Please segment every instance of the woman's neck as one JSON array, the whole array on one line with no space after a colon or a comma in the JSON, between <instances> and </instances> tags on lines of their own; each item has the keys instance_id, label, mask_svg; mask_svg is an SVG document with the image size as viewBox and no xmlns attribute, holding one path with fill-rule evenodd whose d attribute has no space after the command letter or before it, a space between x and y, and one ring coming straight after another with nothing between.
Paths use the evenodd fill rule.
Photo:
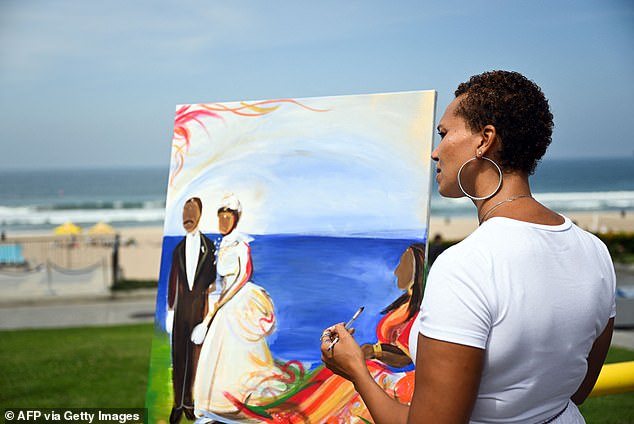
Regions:
<instances>
[{"instance_id":1,"label":"woman's neck","mask_svg":"<svg viewBox=\"0 0 634 424\"><path fill-rule=\"evenodd\" d=\"M481 223L493 216L505 216L505 213L519 210L519 208L526 205L526 201L533 201L527 175L518 173L504 173L502 186L498 192L493 196L487 199L473 201L477 209L478 220Z\"/></svg>"},{"instance_id":2,"label":"woman's neck","mask_svg":"<svg viewBox=\"0 0 634 424\"><path fill-rule=\"evenodd\" d=\"M475 201L479 222L482 223L493 217L505 217L521 221L547 225L559 225L564 222L564 218L535 200L532 196L528 179L528 175L517 173L504 173L502 186L498 192L490 198L485 200Z\"/></svg>"}]
</instances>

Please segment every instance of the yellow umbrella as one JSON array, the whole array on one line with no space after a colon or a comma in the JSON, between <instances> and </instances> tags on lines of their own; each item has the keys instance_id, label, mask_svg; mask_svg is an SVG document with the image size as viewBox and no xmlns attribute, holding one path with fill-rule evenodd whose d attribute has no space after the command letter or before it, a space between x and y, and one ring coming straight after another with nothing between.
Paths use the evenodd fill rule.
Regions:
<instances>
[{"instance_id":1,"label":"yellow umbrella","mask_svg":"<svg viewBox=\"0 0 634 424\"><path fill-rule=\"evenodd\" d=\"M93 235L106 235L115 234L115 231L113 227L108 224L104 222L98 222L98 223L94 225L88 229L88 234Z\"/></svg>"},{"instance_id":2,"label":"yellow umbrella","mask_svg":"<svg viewBox=\"0 0 634 424\"><path fill-rule=\"evenodd\" d=\"M78 226L69 221L65 223L61 225L60 225L54 229L54 234L59 235L76 235L81 233L82 229Z\"/></svg>"}]
</instances>

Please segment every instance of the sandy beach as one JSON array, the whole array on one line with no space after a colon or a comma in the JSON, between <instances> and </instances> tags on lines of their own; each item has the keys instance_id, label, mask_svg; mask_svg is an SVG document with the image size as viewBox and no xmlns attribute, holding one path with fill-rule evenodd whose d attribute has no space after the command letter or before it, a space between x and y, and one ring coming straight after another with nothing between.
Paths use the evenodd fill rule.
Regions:
<instances>
[{"instance_id":1,"label":"sandy beach","mask_svg":"<svg viewBox=\"0 0 634 424\"><path fill-rule=\"evenodd\" d=\"M118 230L121 237L121 245L119 259L120 264L123 274L123 278L137 280L158 279L159 277L163 230L162 226L154 227L125 227Z\"/></svg>"},{"instance_id":2,"label":"sandy beach","mask_svg":"<svg viewBox=\"0 0 634 424\"><path fill-rule=\"evenodd\" d=\"M618 212L570 212L565 215L582 228L594 233L623 232L634 232L634 214L632 213L623 216ZM435 234L439 234L446 240L455 240L463 238L477 228L478 222L475 213L472 217L446 217L432 216L430 220L429 233L432 239Z\"/></svg>"},{"instance_id":3,"label":"sandy beach","mask_svg":"<svg viewBox=\"0 0 634 424\"><path fill-rule=\"evenodd\" d=\"M120 262L124 277L130 279L157 279L159 274L162 240L162 227L133 227L120 229L122 244L120 256ZM609 212L593 213L582 212L578 213L569 213L567 216L583 228L593 232L634 232L634 212L621 217L619 212ZM477 220L474 214L473 218L463 217L441 217L435 216L430 218L430 237L440 233L445 240L455 240L464 238L477 227ZM128 240L135 240L134 244L126 245Z\"/></svg>"}]
</instances>

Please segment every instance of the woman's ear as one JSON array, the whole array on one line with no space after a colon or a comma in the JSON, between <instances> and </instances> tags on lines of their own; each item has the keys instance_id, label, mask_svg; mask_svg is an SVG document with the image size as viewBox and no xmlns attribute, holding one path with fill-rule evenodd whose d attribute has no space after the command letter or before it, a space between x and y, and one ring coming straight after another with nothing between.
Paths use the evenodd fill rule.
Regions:
<instances>
[{"instance_id":1,"label":"woman's ear","mask_svg":"<svg viewBox=\"0 0 634 424\"><path fill-rule=\"evenodd\" d=\"M497 136L497 132L494 126L489 124L483 127L481 131L481 139L477 146L476 157L488 156L486 157L492 156L496 149Z\"/></svg>"}]
</instances>

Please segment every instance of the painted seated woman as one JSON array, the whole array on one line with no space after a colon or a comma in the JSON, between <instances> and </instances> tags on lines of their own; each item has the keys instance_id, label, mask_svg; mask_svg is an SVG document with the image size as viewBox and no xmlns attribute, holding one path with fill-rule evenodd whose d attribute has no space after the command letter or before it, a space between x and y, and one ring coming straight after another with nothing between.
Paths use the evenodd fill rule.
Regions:
<instances>
[{"instance_id":1,"label":"painted seated woman","mask_svg":"<svg viewBox=\"0 0 634 424\"><path fill-rule=\"evenodd\" d=\"M381 312L385 315L379 322L376 328L378 342L374 344L365 344L361 347L365 355L367 368L374 379L390 397L404 403L411 402L414 385L414 374L412 360L409 355L409 340L411 328L420 309L423 293L425 245L415 242L402 253L399 263L394 272L398 287L405 292ZM352 384L344 378L320 366L313 370L305 381L299 384L303 388L289 397L285 394L283 403L275 402L271 408L265 408L270 417L259 415L260 422L269 423L283 422L293 424L316 423L359 424L371 422L371 416L364 403Z\"/></svg>"},{"instance_id":2,"label":"painted seated woman","mask_svg":"<svg viewBox=\"0 0 634 424\"><path fill-rule=\"evenodd\" d=\"M410 331L415 318L419 311L423 295L425 245L418 243L414 243L405 250L400 259L399 263L394 272L398 288L405 291L400 297L384 309L381 313L385 315L378 324L376 329L378 341L375 345L364 343L361 347L366 359L375 359L394 368L403 368L413 365L409 352L409 341Z\"/></svg>"},{"instance_id":3,"label":"painted seated woman","mask_svg":"<svg viewBox=\"0 0 634 424\"><path fill-rule=\"evenodd\" d=\"M224 198L218 214L220 232L223 237L217 250L217 281L218 291L209 295L209 312L202 324L193 330L192 339L195 343L203 342L193 389L196 416L229 421L233 419L245 420L235 403L257 404L259 399L275 395L286 387L271 377L278 373L265 338L274 331L275 319L273 302L265 290L250 281L252 266L249 242L251 238L235 230L241 215L241 205L237 198L232 195Z\"/></svg>"}]
</instances>

